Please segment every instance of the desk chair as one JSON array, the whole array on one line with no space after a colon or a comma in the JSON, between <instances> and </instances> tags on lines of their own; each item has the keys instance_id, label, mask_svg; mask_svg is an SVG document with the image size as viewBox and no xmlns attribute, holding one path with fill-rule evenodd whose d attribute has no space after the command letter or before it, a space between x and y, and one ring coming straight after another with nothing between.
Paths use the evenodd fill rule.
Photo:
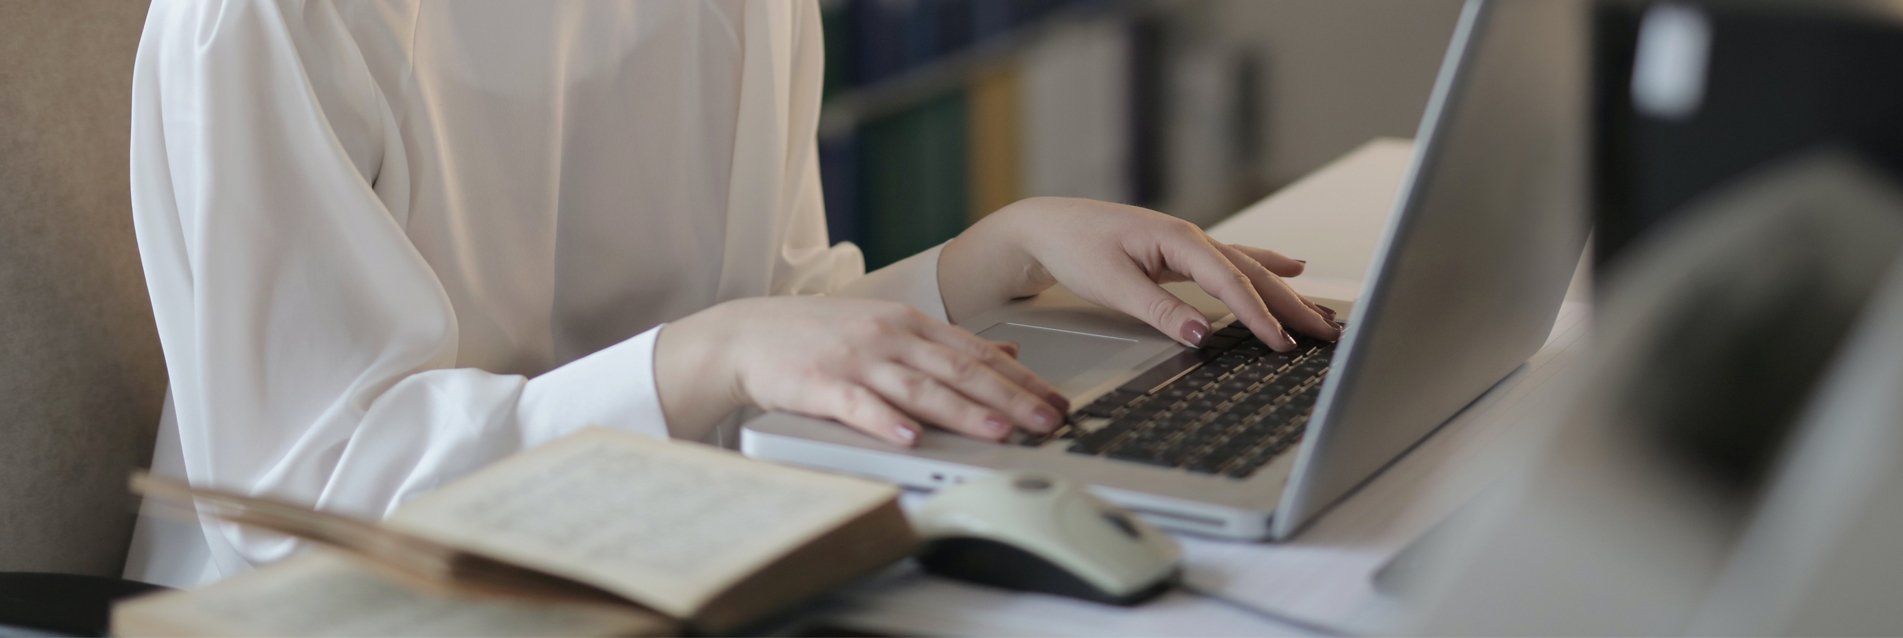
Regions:
<instances>
[{"instance_id":1,"label":"desk chair","mask_svg":"<svg viewBox=\"0 0 1903 638\"><path fill-rule=\"evenodd\" d=\"M165 374L131 224L127 179L130 76L147 3L128 0L0 0L0 635L23 629L72 634L104 633L110 600L152 587L120 580L134 519L133 501L125 489L129 470L148 463L165 389Z\"/></svg>"}]
</instances>

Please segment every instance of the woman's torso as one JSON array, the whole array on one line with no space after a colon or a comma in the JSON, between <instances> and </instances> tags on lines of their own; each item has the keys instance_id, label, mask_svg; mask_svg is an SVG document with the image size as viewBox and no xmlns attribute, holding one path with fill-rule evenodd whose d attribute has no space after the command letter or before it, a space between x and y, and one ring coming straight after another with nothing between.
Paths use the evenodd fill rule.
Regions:
<instances>
[{"instance_id":1,"label":"woman's torso","mask_svg":"<svg viewBox=\"0 0 1903 638\"><path fill-rule=\"evenodd\" d=\"M399 128L407 185L377 183L378 191L407 186L408 202L392 212L441 281L459 319L459 364L499 372L535 374L716 302L725 239L729 229L727 197L735 144L744 48L736 30L748 16L741 0L678 2L387 1L338 3L337 9ZM730 220L756 228L773 224L764 218ZM363 140L365 158L377 153Z\"/></svg>"}]
</instances>

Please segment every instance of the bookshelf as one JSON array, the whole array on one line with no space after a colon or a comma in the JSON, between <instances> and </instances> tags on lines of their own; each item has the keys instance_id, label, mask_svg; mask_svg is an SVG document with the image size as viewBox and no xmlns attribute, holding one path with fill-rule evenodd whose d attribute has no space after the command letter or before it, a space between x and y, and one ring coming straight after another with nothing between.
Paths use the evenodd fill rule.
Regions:
<instances>
[{"instance_id":1,"label":"bookshelf","mask_svg":"<svg viewBox=\"0 0 1903 638\"><path fill-rule=\"evenodd\" d=\"M829 223L834 240L858 243L873 269L947 240L988 212L1019 198L1036 195L1078 196L1170 209L1172 194L1223 190L1249 152L1232 147L1249 143L1236 114L1247 104L1237 70L1248 68L1240 57L1177 33L1177 17L1196 8L1181 0L828 0L821 3L826 29L827 85L818 138Z\"/></svg>"},{"instance_id":2,"label":"bookshelf","mask_svg":"<svg viewBox=\"0 0 1903 638\"><path fill-rule=\"evenodd\" d=\"M868 85L848 88L828 96L822 111L819 133L822 138L847 134L866 120L893 114L938 96L962 89L975 77L995 67L1014 63L1025 53L1048 38L1053 30L1081 24L1085 25L1106 21L1129 21L1164 10L1163 0L1101 0L1062 7L1049 14L947 53L923 65ZM823 2L822 6L847 4L848 0Z\"/></svg>"}]
</instances>

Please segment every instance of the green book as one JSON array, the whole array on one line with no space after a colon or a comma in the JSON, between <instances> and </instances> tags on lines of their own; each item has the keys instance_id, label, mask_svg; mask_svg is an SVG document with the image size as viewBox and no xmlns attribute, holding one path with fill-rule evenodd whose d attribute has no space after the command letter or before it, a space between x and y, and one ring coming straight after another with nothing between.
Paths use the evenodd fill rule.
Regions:
<instances>
[{"instance_id":1,"label":"green book","mask_svg":"<svg viewBox=\"0 0 1903 638\"><path fill-rule=\"evenodd\" d=\"M966 93L961 90L867 125L864 150L861 157L865 206L865 249L869 270L881 267L948 240L966 228L969 207L968 170L969 107Z\"/></svg>"}]
</instances>

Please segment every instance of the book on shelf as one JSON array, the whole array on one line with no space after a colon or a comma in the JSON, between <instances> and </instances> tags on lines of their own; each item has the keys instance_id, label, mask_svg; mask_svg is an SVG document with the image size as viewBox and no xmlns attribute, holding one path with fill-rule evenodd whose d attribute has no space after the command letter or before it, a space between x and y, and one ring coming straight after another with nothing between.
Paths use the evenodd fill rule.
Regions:
<instances>
[{"instance_id":1,"label":"book on shelf","mask_svg":"<svg viewBox=\"0 0 1903 638\"><path fill-rule=\"evenodd\" d=\"M860 135L855 132L819 140L817 145L828 234L831 243L849 242L864 246L864 216L861 210Z\"/></svg>"},{"instance_id":2,"label":"book on shelf","mask_svg":"<svg viewBox=\"0 0 1903 638\"><path fill-rule=\"evenodd\" d=\"M304 538L318 547L286 560L197 589L148 595L122 603L113 610L113 635L660 635L741 631L824 592L911 555L918 541L898 504L897 487L752 461L730 451L593 427L551 444L521 453L406 503L382 522L355 519L268 499L200 489L140 475L133 488L161 501L190 506L207 515Z\"/></svg>"},{"instance_id":3,"label":"book on shelf","mask_svg":"<svg viewBox=\"0 0 1903 638\"><path fill-rule=\"evenodd\" d=\"M1131 64L1132 46L1131 30L1118 21L1070 25L1054 31L1024 54L1022 72L1023 187L1026 195L1070 196L1124 203L1133 203L1131 188Z\"/></svg>"},{"instance_id":4,"label":"book on shelf","mask_svg":"<svg viewBox=\"0 0 1903 638\"><path fill-rule=\"evenodd\" d=\"M1014 66L1001 66L981 73L973 79L969 92L969 117L968 222L975 222L984 216L1021 198L1023 190L1021 184L1020 79Z\"/></svg>"},{"instance_id":5,"label":"book on shelf","mask_svg":"<svg viewBox=\"0 0 1903 638\"><path fill-rule=\"evenodd\" d=\"M864 247L868 269L881 267L953 238L965 228L968 215L966 140L969 121L965 91L957 91L925 103L913 109L872 121L861 130L859 169Z\"/></svg>"},{"instance_id":6,"label":"book on shelf","mask_svg":"<svg viewBox=\"0 0 1903 638\"><path fill-rule=\"evenodd\" d=\"M828 223L834 241L854 241L864 250L868 268L877 268L949 239L987 213L1028 195L1067 195L1156 206L1170 194L1174 145L1165 124L1173 121L1165 24L1135 3L1117 0L832 0L821 4L826 16L829 96L842 98L844 116L822 133L820 147ZM988 57L960 58L960 54L1008 39Z\"/></svg>"}]
</instances>

